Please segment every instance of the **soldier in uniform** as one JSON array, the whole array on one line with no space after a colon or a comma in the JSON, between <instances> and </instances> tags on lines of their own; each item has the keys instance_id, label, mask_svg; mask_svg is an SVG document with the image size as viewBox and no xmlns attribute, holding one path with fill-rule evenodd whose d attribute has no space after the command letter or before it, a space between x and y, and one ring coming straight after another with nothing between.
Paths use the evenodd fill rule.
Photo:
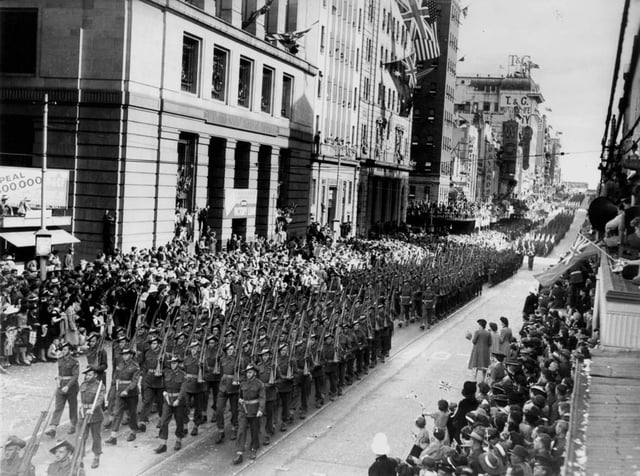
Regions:
<instances>
[{"instance_id":1,"label":"soldier in uniform","mask_svg":"<svg viewBox=\"0 0 640 476\"><path fill-rule=\"evenodd\" d=\"M329 397L331 401L334 401L338 392L338 363L334 360L335 354L334 337L329 333L327 333L324 338L324 344L322 350L322 359L324 363L324 372L329 381Z\"/></svg>"},{"instance_id":2,"label":"soldier in uniform","mask_svg":"<svg viewBox=\"0 0 640 476\"><path fill-rule=\"evenodd\" d=\"M113 384L113 380L115 377L116 368L123 363L122 351L128 347L128 341L125 335L118 335L120 336L116 340L116 345L112 345L112 364L113 368L112 375L112 381L107 398L108 403L107 410L108 419L104 425L105 429L109 429L111 426L113 421L117 399L117 395L115 393L115 387ZM122 331L118 331L118 334L121 334L124 330L123 328Z\"/></svg>"},{"instance_id":3,"label":"soldier in uniform","mask_svg":"<svg viewBox=\"0 0 640 476\"><path fill-rule=\"evenodd\" d=\"M155 403L160 414L161 411L164 386L162 379L163 366L160 347L160 339L156 336L151 336L149 343L149 347L146 351L141 359L140 364L142 379L142 399L143 403L140 415L140 428L146 428L153 405Z\"/></svg>"},{"instance_id":4,"label":"soldier in uniform","mask_svg":"<svg viewBox=\"0 0 640 476\"><path fill-rule=\"evenodd\" d=\"M176 334L174 344L172 350L172 354L182 360L185 356L187 347L187 336L184 331Z\"/></svg>"},{"instance_id":5,"label":"soldier in uniform","mask_svg":"<svg viewBox=\"0 0 640 476\"><path fill-rule=\"evenodd\" d=\"M55 446L50 449L50 453L55 456L55 461L48 466L47 472L47 476L68 476L72 470L72 456L75 450L74 446L66 440L57 442ZM78 476L85 476L84 468L80 467L78 471Z\"/></svg>"},{"instance_id":6,"label":"soldier in uniform","mask_svg":"<svg viewBox=\"0 0 640 476\"><path fill-rule=\"evenodd\" d=\"M198 341L193 341L189 347L189 353L184 361L183 366L186 373L185 378L185 384L188 406L188 411L193 407L194 413L191 435L195 437L198 433L198 427L206 421L206 411L204 408L204 393L205 387L202 378L202 372L200 360L200 346Z\"/></svg>"},{"instance_id":7,"label":"soldier in uniform","mask_svg":"<svg viewBox=\"0 0 640 476\"><path fill-rule=\"evenodd\" d=\"M422 296L422 304L421 329L429 328L435 321L436 295L431 287L428 283Z\"/></svg>"},{"instance_id":8,"label":"soldier in uniform","mask_svg":"<svg viewBox=\"0 0 640 476\"><path fill-rule=\"evenodd\" d=\"M238 422L238 401L239 385L235 380L234 376L236 355L235 357L235 347L233 343L229 342L224 347L225 354L220 359L220 366L222 375L216 406L217 406L216 415L217 432L215 438L215 443L220 444L224 439L224 435L225 424L224 415L227 401L229 401L231 416L232 431L230 439L235 440L237 436Z\"/></svg>"},{"instance_id":9,"label":"soldier in uniform","mask_svg":"<svg viewBox=\"0 0 640 476\"><path fill-rule=\"evenodd\" d=\"M275 431L274 423L275 409L276 411L277 391L275 385L275 375L273 375L273 362L270 356L271 354L269 347L265 347L260 352L260 361L257 365L258 378L263 382L265 389L265 436L263 441L264 445L268 445Z\"/></svg>"},{"instance_id":10,"label":"soldier in uniform","mask_svg":"<svg viewBox=\"0 0 640 476\"><path fill-rule=\"evenodd\" d=\"M61 346L62 354L58 361L58 386L55 397L55 409L48 429L45 434L53 438L56 434L56 429L59 424L66 402L68 404L71 427L67 433L72 434L76 431L78 408L77 396L79 388L78 380L79 376L79 361L71 355L71 346L68 342Z\"/></svg>"},{"instance_id":11,"label":"soldier in uniform","mask_svg":"<svg viewBox=\"0 0 640 476\"><path fill-rule=\"evenodd\" d=\"M362 378L362 374L368 374L367 363L365 366L365 354L367 351L368 342L366 330L362 328L362 320L366 316L362 316L355 320L353 324L354 349L355 361L355 373L356 379L360 380Z\"/></svg>"},{"instance_id":12,"label":"soldier in uniform","mask_svg":"<svg viewBox=\"0 0 640 476\"><path fill-rule=\"evenodd\" d=\"M82 437L82 449L85 445L90 432L92 439L92 450L94 457L91 468L98 468L100 461L100 456L102 452L102 442L101 435L102 423L104 418L103 411L103 407L106 391L103 383L99 379L99 370L90 366L83 372L85 375L85 379L80 387L80 414L82 418L93 408L92 412L87 423L85 431Z\"/></svg>"},{"instance_id":13,"label":"soldier in uniform","mask_svg":"<svg viewBox=\"0 0 640 476\"><path fill-rule=\"evenodd\" d=\"M404 319L405 325L409 325L410 322L414 322L414 320L411 316L411 297L412 290L408 279L405 279L402 285L400 292L400 296L401 312ZM402 317L398 327L402 327Z\"/></svg>"},{"instance_id":14,"label":"soldier in uniform","mask_svg":"<svg viewBox=\"0 0 640 476\"><path fill-rule=\"evenodd\" d=\"M25 448L26 442L16 436L10 435L4 445L4 449L2 459L0 462L0 474L7 476L35 476L35 467L29 463L26 473L20 474L19 472L24 459L20 454L20 450Z\"/></svg>"},{"instance_id":15,"label":"soldier in uniform","mask_svg":"<svg viewBox=\"0 0 640 476\"><path fill-rule=\"evenodd\" d=\"M175 435L176 439L174 450L179 451L182 447L182 439L185 434L186 399L186 373L179 367L180 361L179 357L173 356L169 361L170 368L164 370L163 377L165 388L163 395L163 403L161 415L160 430L159 437L162 441L161 445L153 451L158 454L163 453L167 451L168 427L172 417L174 418L176 425Z\"/></svg>"},{"instance_id":16,"label":"soldier in uniform","mask_svg":"<svg viewBox=\"0 0 640 476\"><path fill-rule=\"evenodd\" d=\"M217 335L211 335L206 338L207 346L205 353L204 371L205 389L203 408L206 412L209 398L209 394L212 394L212 407L214 414L213 420L215 418L215 414L217 409L216 404L217 397L220 385L221 375L218 362L217 363L218 343L218 339Z\"/></svg>"},{"instance_id":17,"label":"soldier in uniform","mask_svg":"<svg viewBox=\"0 0 640 476\"><path fill-rule=\"evenodd\" d=\"M250 453L250 459L255 459L257 450L260 445L259 435L260 433L260 420L264 413L266 397L264 384L260 379L256 378L257 373L257 369L253 364L249 364L244 371L246 378L241 382L239 394L239 404L240 408L239 417L239 429L238 438L236 444L236 456L233 461L233 464L237 464L242 463L245 444L248 429L251 434Z\"/></svg>"},{"instance_id":18,"label":"soldier in uniform","mask_svg":"<svg viewBox=\"0 0 640 476\"><path fill-rule=\"evenodd\" d=\"M290 406L293 389L293 374L296 367L295 360L289 357L288 343L282 343L279 347L279 353L276 371L276 388L278 393L278 397L281 407L281 422L280 431L284 433L287 429L287 423L290 417Z\"/></svg>"},{"instance_id":19,"label":"soldier in uniform","mask_svg":"<svg viewBox=\"0 0 640 476\"><path fill-rule=\"evenodd\" d=\"M294 385L295 389L294 394L299 402L299 407L300 411L299 416L300 419L305 419L308 409L308 402L311 386L311 376L309 370L311 367L311 360L307 354L304 340L301 340L295 343L294 358L296 363L294 373ZM297 406L294 400L293 407Z\"/></svg>"},{"instance_id":20,"label":"soldier in uniform","mask_svg":"<svg viewBox=\"0 0 640 476\"><path fill-rule=\"evenodd\" d=\"M318 336L314 332L310 337L311 376L313 380L314 388L314 396L316 404L316 408L320 408L324 403L325 379L325 374L323 366L322 353L322 347L318 342Z\"/></svg>"},{"instance_id":21,"label":"soldier in uniform","mask_svg":"<svg viewBox=\"0 0 640 476\"><path fill-rule=\"evenodd\" d=\"M106 389L106 371L108 367L108 361L107 352L103 348L99 347L100 337L98 333L93 332L87 337L88 348L86 356L87 356L87 364L96 370L98 380L102 382Z\"/></svg>"},{"instance_id":22,"label":"soldier in uniform","mask_svg":"<svg viewBox=\"0 0 640 476\"><path fill-rule=\"evenodd\" d=\"M132 432L127 436L127 441L132 441L136 439L136 431L143 431L138 425L137 419L138 389L138 382L140 378L140 368L133 358L134 351L129 348L124 348L122 352L123 361L116 367L112 384L116 401L115 415L110 438L105 441L105 444L112 445L117 445L117 440L116 436L120 426L125 410L129 413L129 426Z\"/></svg>"}]
</instances>

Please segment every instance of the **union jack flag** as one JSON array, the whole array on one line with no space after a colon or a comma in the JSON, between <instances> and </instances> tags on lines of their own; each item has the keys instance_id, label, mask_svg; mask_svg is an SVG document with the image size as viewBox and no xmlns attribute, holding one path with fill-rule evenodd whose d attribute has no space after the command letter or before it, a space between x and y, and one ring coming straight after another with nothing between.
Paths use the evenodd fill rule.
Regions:
<instances>
[{"instance_id":1,"label":"union jack flag","mask_svg":"<svg viewBox=\"0 0 640 476\"><path fill-rule=\"evenodd\" d=\"M427 0L427 6L418 5L423 0L396 0L406 27L412 40L418 61L422 62L433 59L441 55L438 41L436 15L437 17L437 5L435 0Z\"/></svg>"},{"instance_id":2,"label":"union jack flag","mask_svg":"<svg viewBox=\"0 0 640 476\"><path fill-rule=\"evenodd\" d=\"M590 243L590 241L580 234L578 234L573 245L571 247L567 255L563 257L561 261L566 264L567 264L574 258L585 250Z\"/></svg>"},{"instance_id":3,"label":"union jack flag","mask_svg":"<svg viewBox=\"0 0 640 476\"><path fill-rule=\"evenodd\" d=\"M447 382L443 380L441 380L439 384L439 389L447 392L451 390L451 385Z\"/></svg>"}]
</instances>

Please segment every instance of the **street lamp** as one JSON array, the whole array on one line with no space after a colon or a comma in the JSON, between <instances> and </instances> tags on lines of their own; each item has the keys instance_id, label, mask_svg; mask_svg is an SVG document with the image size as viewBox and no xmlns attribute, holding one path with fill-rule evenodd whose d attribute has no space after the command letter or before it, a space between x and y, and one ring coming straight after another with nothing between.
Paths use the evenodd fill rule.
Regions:
<instances>
[{"instance_id":1,"label":"street lamp","mask_svg":"<svg viewBox=\"0 0 640 476\"><path fill-rule=\"evenodd\" d=\"M47 259L51 251L52 241L52 236L46 227L46 190L45 183L47 168L47 144L48 140L47 136L48 122L48 94L44 94L43 122L43 146L41 172L41 228L36 232L35 241L36 254L40 259L40 277L41 281L45 281L47 277Z\"/></svg>"}]
</instances>

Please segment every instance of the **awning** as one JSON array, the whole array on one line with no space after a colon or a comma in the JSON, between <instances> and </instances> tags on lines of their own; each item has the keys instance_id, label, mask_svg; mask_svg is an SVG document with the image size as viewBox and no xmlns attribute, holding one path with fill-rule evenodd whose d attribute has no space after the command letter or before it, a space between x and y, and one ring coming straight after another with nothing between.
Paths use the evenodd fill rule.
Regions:
<instances>
[{"instance_id":1,"label":"awning","mask_svg":"<svg viewBox=\"0 0 640 476\"><path fill-rule=\"evenodd\" d=\"M17 232L1 232L0 237L4 239L19 248L28 247L35 247L35 231L21 231ZM53 230L46 230L51 234L52 240L52 245L66 244L71 243L78 243L81 241L65 230L55 229Z\"/></svg>"}]
</instances>

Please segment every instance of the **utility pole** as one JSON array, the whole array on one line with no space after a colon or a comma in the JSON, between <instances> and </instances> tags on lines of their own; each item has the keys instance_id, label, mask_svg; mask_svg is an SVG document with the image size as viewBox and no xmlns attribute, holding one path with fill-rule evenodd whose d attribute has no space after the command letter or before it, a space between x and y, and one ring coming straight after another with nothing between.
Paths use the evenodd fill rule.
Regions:
<instances>
[{"instance_id":1,"label":"utility pole","mask_svg":"<svg viewBox=\"0 0 640 476\"><path fill-rule=\"evenodd\" d=\"M42 138L43 142L41 173L41 228L37 231L35 240L36 242L36 255L39 256L40 268L40 280L44 282L47 278L47 262L48 256L51 250L51 236L46 227L46 185L45 187L47 168L47 153L48 131L48 93L44 96L43 119L43 134Z\"/></svg>"}]
</instances>

